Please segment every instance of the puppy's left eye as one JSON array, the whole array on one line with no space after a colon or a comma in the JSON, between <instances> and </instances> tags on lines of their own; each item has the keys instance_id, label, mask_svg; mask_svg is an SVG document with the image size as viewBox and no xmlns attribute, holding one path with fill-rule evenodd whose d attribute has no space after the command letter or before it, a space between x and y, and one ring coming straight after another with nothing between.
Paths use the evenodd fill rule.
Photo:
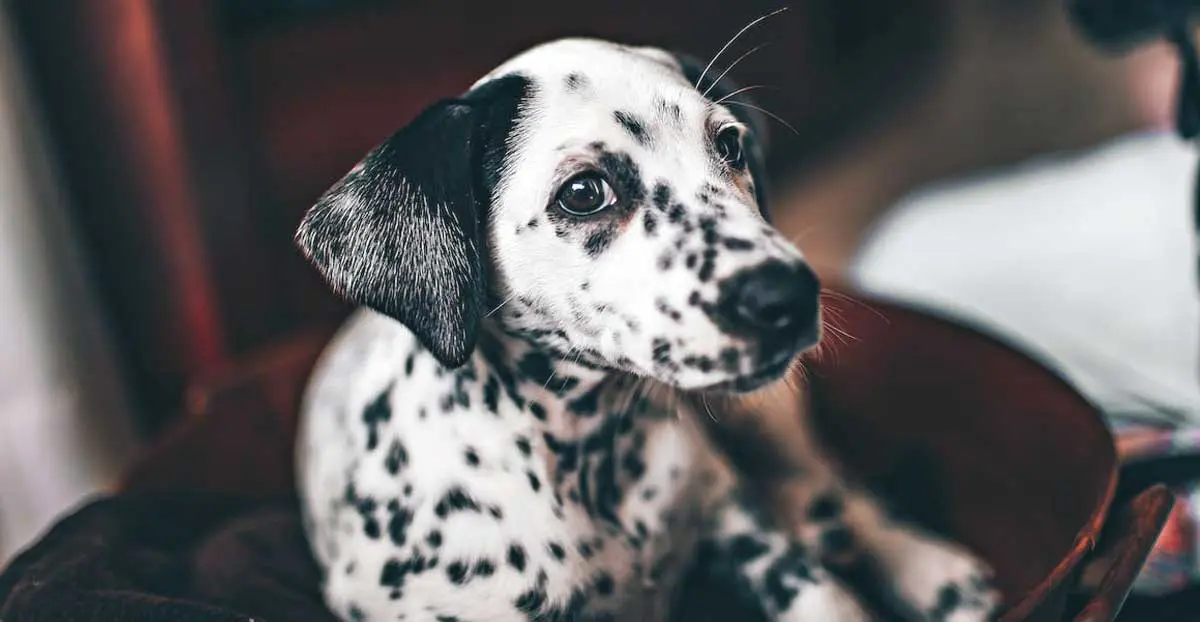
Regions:
<instances>
[{"instance_id":1,"label":"puppy's left eye","mask_svg":"<svg viewBox=\"0 0 1200 622\"><path fill-rule=\"evenodd\" d=\"M716 147L717 153L724 163L736 170L741 170L745 168L745 161L742 146L741 132L734 126L728 126L718 133L716 139Z\"/></svg>"},{"instance_id":2,"label":"puppy's left eye","mask_svg":"<svg viewBox=\"0 0 1200 622\"><path fill-rule=\"evenodd\" d=\"M598 173L583 173L573 177L561 186L556 196L556 204L563 211L573 216L579 217L588 216L601 212L616 203L616 197L611 187Z\"/></svg>"}]
</instances>

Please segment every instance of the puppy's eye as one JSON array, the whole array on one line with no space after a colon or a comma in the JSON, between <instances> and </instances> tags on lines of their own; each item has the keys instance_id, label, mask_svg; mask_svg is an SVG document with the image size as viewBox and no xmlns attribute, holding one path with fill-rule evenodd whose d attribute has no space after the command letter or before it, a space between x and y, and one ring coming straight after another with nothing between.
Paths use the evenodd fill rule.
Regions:
<instances>
[{"instance_id":1,"label":"puppy's eye","mask_svg":"<svg viewBox=\"0 0 1200 622\"><path fill-rule=\"evenodd\" d=\"M716 139L716 146L717 154L725 164L736 170L741 170L745 168L745 161L741 141L741 132L735 126L728 126L718 133Z\"/></svg>"},{"instance_id":2,"label":"puppy's eye","mask_svg":"<svg viewBox=\"0 0 1200 622\"><path fill-rule=\"evenodd\" d=\"M570 215L579 217L592 215L600 212L616 203L616 196L609 184L600 176L595 173L582 173L568 180L559 190L556 197L556 202L559 208Z\"/></svg>"}]
</instances>

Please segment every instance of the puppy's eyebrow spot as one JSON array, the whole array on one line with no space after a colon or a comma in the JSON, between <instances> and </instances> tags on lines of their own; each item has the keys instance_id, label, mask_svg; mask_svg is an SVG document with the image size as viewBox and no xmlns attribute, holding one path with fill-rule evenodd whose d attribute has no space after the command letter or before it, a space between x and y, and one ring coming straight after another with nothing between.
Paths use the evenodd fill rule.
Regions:
<instances>
[{"instance_id":1,"label":"puppy's eyebrow spot","mask_svg":"<svg viewBox=\"0 0 1200 622\"><path fill-rule=\"evenodd\" d=\"M642 118L635 114L627 111L618 110L613 112L614 120L632 137L641 145L644 146L649 145L650 139L646 124Z\"/></svg>"},{"instance_id":2,"label":"puppy's eyebrow spot","mask_svg":"<svg viewBox=\"0 0 1200 622\"><path fill-rule=\"evenodd\" d=\"M577 72L571 72L564 78L564 84L567 90L573 92L579 91L588 86L588 79L583 75Z\"/></svg>"},{"instance_id":3,"label":"puppy's eyebrow spot","mask_svg":"<svg viewBox=\"0 0 1200 622\"><path fill-rule=\"evenodd\" d=\"M678 124L682 122L682 111L678 103L668 101L664 99L658 99L656 102L656 107L660 116L673 123Z\"/></svg>"}]
</instances>

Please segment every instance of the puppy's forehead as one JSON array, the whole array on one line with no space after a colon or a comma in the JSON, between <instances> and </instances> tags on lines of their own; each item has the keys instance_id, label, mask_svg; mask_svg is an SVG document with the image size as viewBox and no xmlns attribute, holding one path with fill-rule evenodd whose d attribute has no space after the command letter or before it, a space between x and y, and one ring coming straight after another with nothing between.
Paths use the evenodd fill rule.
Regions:
<instances>
[{"instance_id":1,"label":"puppy's forehead","mask_svg":"<svg viewBox=\"0 0 1200 622\"><path fill-rule=\"evenodd\" d=\"M552 82L558 79L564 87L581 86L588 81L599 81L615 87L617 83L645 80L651 80L661 85L671 84L680 87L690 87L683 75L682 68L673 56L657 48L628 46L602 40L583 38L567 38L535 46L507 61L479 80L475 86L505 74L519 73L537 84L540 89L551 89L557 85Z\"/></svg>"}]
</instances>

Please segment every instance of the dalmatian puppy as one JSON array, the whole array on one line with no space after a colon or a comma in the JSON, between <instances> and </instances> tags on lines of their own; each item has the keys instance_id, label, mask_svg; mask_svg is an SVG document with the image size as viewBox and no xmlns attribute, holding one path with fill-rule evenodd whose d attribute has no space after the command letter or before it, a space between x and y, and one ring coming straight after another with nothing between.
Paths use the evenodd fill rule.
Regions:
<instances>
[{"instance_id":1,"label":"dalmatian puppy","mask_svg":"<svg viewBox=\"0 0 1200 622\"><path fill-rule=\"evenodd\" d=\"M868 496L846 487L814 450L805 469L788 470L787 494L765 495L737 473L702 421L716 419L709 407L737 414L755 409L750 398L776 388L798 354L819 341L819 282L798 249L769 225L765 212L762 119L731 82L693 60L661 50L574 37L539 45L499 66L459 97L434 104L371 152L308 211L297 232L297 244L337 293L361 307L334 338L314 371L304 401L298 453L299 488L307 532L323 573L324 598L334 612L347 621L664 621L689 597L685 577L708 576L753 619L788 621L866 621L872 613L826 565L859 552L876 560L882 583L916 620L985 621L998 603L985 566L957 546L890 522Z\"/></svg>"}]
</instances>

